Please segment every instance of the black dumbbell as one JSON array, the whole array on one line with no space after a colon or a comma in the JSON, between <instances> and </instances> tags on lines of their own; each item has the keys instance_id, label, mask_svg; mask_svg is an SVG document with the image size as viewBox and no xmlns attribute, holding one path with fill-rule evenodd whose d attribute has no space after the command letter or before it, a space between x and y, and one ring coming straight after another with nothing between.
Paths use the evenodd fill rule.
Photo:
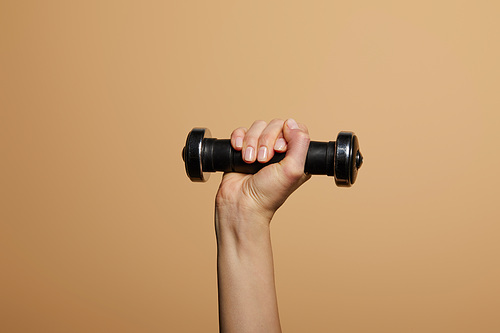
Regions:
<instances>
[{"instance_id":1,"label":"black dumbbell","mask_svg":"<svg viewBox=\"0 0 500 333\"><path fill-rule=\"evenodd\" d=\"M285 153L275 153L272 159L266 163L255 162L250 164L243 161L241 151L237 151L232 147L229 139L219 139L211 138L211 132L206 128L194 128L187 136L186 144L182 151L182 157L185 163L186 172L191 181L200 182L207 181L211 172L235 172L249 174L253 174L269 164L279 162L285 157ZM304 171L309 174L333 176L337 186L349 187L355 182L358 170L364 161L359 149L358 137L351 132L339 132L336 141L322 142L311 141L308 150Z\"/></svg>"}]
</instances>

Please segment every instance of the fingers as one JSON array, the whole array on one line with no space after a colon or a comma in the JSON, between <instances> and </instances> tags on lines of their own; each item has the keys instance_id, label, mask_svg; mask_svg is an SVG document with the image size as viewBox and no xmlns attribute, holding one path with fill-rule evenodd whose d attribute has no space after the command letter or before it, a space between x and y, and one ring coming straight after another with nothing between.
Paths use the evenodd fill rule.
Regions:
<instances>
[{"instance_id":1,"label":"fingers","mask_svg":"<svg viewBox=\"0 0 500 333\"><path fill-rule=\"evenodd\" d=\"M266 163L273 157L275 152L284 152L289 150L289 140L294 140L294 146L300 148L294 148L291 160L295 160L294 156L301 156L303 157L295 162L299 164L306 158L302 154L303 147L308 148L309 140L308 131L304 124L298 124L292 119L285 121L281 119L274 119L269 124L260 120L254 122L248 130L243 127L238 128L233 131L231 135L231 144L235 150L242 151L243 160L248 163L254 163L256 160L262 163ZM296 129L301 134L293 134ZM287 165L293 163L288 161Z\"/></svg>"},{"instance_id":2,"label":"fingers","mask_svg":"<svg viewBox=\"0 0 500 333\"><path fill-rule=\"evenodd\" d=\"M284 120L280 119L274 119L268 124L263 121L255 121L249 129L241 127L233 131L231 135L231 144L234 149L242 152L243 160L248 163L252 163L257 160L262 163L266 163L274 156L274 152L285 152L287 148L287 143L283 136L283 128Z\"/></svg>"},{"instance_id":3,"label":"fingers","mask_svg":"<svg viewBox=\"0 0 500 333\"><path fill-rule=\"evenodd\" d=\"M282 132L283 128L284 120L278 119L273 119L262 132L258 140L258 151L257 160L262 163L268 162L274 155L274 151L278 138L280 138L282 142L279 143L280 152L286 148L286 142L283 138Z\"/></svg>"},{"instance_id":4,"label":"fingers","mask_svg":"<svg viewBox=\"0 0 500 333\"><path fill-rule=\"evenodd\" d=\"M257 154L258 140L261 134L268 124L265 121L259 120L253 123L247 132L243 139L243 143L242 156L244 161L248 163L252 163L256 161Z\"/></svg>"},{"instance_id":5,"label":"fingers","mask_svg":"<svg viewBox=\"0 0 500 333\"><path fill-rule=\"evenodd\" d=\"M239 151L242 150L243 144L243 139L247 131L247 129L243 127L241 127L234 130L231 135L231 144L234 149Z\"/></svg>"}]
</instances>

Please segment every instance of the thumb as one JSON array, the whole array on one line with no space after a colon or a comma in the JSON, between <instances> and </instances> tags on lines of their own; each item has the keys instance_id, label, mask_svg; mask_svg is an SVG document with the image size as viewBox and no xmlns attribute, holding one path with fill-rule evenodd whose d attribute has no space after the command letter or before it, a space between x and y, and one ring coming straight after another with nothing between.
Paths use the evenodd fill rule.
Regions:
<instances>
[{"instance_id":1,"label":"thumb","mask_svg":"<svg viewBox=\"0 0 500 333\"><path fill-rule=\"evenodd\" d=\"M283 134L288 146L285 158L280 163L282 170L282 174L287 178L286 180L293 183L304 177L304 168L308 150L310 141L310 139L306 125L299 124L293 119L288 119L283 126Z\"/></svg>"}]
</instances>

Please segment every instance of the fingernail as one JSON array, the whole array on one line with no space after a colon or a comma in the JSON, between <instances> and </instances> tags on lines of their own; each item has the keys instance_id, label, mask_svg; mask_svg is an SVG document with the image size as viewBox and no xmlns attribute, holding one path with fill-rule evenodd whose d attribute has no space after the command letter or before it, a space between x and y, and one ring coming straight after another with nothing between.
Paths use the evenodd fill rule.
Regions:
<instances>
[{"instance_id":1,"label":"fingernail","mask_svg":"<svg viewBox=\"0 0 500 333\"><path fill-rule=\"evenodd\" d=\"M253 147L248 147L245 149L245 153L244 157L245 161L250 162L252 162L254 155L254 151Z\"/></svg>"},{"instance_id":2,"label":"fingernail","mask_svg":"<svg viewBox=\"0 0 500 333\"><path fill-rule=\"evenodd\" d=\"M261 162L264 162L267 157L267 147L263 146L264 147L259 148L258 156L258 160Z\"/></svg>"},{"instance_id":3,"label":"fingernail","mask_svg":"<svg viewBox=\"0 0 500 333\"><path fill-rule=\"evenodd\" d=\"M285 148L286 142L283 138L280 138L276 141L274 149L277 150L283 150Z\"/></svg>"},{"instance_id":4,"label":"fingernail","mask_svg":"<svg viewBox=\"0 0 500 333\"><path fill-rule=\"evenodd\" d=\"M235 146L238 148L242 148L243 144L243 139L241 137L237 137L235 141Z\"/></svg>"},{"instance_id":5,"label":"fingernail","mask_svg":"<svg viewBox=\"0 0 500 333\"><path fill-rule=\"evenodd\" d=\"M297 129L299 128L298 125L294 119L291 118L287 120L287 126L291 129Z\"/></svg>"}]
</instances>

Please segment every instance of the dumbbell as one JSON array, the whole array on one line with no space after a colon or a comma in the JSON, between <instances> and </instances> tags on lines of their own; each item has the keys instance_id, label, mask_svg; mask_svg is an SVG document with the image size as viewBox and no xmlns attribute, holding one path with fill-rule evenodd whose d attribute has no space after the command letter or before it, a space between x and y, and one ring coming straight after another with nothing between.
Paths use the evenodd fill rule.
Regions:
<instances>
[{"instance_id":1,"label":"dumbbell","mask_svg":"<svg viewBox=\"0 0 500 333\"><path fill-rule=\"evenodd\" d=\"M236 150L232 147L229 139L220 139L212 138L208 128L193 128L187 136L186 144L182 151L182 157L184 161L187 176L194 182L204 182L208 180L211 172L235 172L249 174L254 174L267 165L279 162L285 157L286 153L275 153L272 159L266 163L255 162L251 163L244 162L242 158L242 152ZM356 135L352 132L338 132L337 141L321 142L311 141L308 150L304 170L307 174L333 176L337 186L349 187L355 182L358 171L364 161L359 148L359 143Z\"/></svg>"}]
</instances>

